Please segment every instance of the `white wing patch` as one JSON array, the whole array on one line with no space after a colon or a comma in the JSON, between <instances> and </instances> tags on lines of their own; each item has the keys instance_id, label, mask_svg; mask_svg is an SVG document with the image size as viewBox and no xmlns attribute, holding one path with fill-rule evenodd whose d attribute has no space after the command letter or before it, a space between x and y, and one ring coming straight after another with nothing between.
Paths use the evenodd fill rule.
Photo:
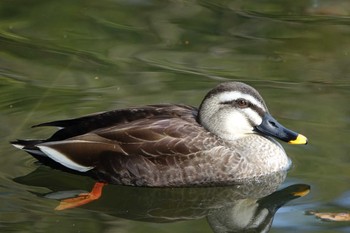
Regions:
<instances>
[{"instance_id":1,"label":"white wing patch","mask_svg":"<svg viewBox=\"0 0 350 233\"><path fill-rule=\"evenodd\" d=\"M42 145L38 146L37 146L43 153L53 160L59 163L68 168L81 172L85 172L90 170L94 168L95 167L92 167L84 166L73 161L67 157L67 156L60 152L48 146Z\"/></svg>"}]
</instances>

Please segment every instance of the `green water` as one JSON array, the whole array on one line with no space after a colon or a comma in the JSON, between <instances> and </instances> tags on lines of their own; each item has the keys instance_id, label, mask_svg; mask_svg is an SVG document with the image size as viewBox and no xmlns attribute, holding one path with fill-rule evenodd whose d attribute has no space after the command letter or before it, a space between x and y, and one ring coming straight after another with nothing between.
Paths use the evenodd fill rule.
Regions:
<instances>
[{"instance_id":1,"label":"green water","mask_svg":"<svg viewBox=\"0 0 350 233\"><path fill-rule=\"evenodd\" d=\"M46 128L33 129L29 127L42 122L75 117L95 112L153 103L183 103L198 106L206 92L222 80L241 80L255 87L263 96L273 116L286 126L307 136L310 143L305 146L283 145L294 164L281 188L298 182L311 185L310 195L290 201L277 212L270 232L350 232L349 223L323 222L304 213L309 210L343 212L350 211L350 154L350 107L350 4L347 0L279 1L117 1L73 1L61 0L31 1L5 0L0 2L0 139L0 232L213 232L207 221L205 214L166 223L133 220L120 213L117 206L112 205L117 214L111 214L107 204L99 206L99 202L90 207L58 212L53 210L58 202L44 197L46 193L62 190L82 189L89 190L94 182L90 179L47 169L35 163L33 158L9 145L8 141L18 138L44 138L54 131ZM123 196L107 196L100 203L112 203L126 197L131 190L126 190ZM32 174L29 182L20 182L15 179Z\"/></svg>"}]
</instances>

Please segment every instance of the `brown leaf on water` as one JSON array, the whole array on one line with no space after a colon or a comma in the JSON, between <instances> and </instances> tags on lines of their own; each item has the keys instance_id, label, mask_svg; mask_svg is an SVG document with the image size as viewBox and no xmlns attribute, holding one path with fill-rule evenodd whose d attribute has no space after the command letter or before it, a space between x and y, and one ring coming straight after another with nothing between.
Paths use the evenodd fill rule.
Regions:
<instances>
[{"instance_id":1,"label":"brown leaf on water","mask_svg":"<svg viewBox=\"0 0 350 233\"><path fill-rule=\"evenodd\" d=\"M313 215L322 220L327 221L332 221L341 222L350 221L350 213L348 212L342 212L338 213L330 212L321 212L309 211L307 214Z\"/></svg>"}]
</instances>

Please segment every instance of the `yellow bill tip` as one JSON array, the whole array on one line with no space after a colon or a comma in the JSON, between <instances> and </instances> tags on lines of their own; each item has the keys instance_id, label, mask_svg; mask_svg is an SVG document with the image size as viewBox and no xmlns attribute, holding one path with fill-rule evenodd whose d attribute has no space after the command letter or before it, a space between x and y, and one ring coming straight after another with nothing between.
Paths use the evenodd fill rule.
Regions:
<instances>
[{"instance_id":1,"label":"yellow bill tip","mask_svg":"<svg viewBox=\"0 0 350 233\"><path fill-rule=\"evenodd\" d=\"M310 191L310 189L306 189L304 190L303 190L291 193L295 196L300 197L306 196Z\"/></svg>"},{"instance_id":2,"label":"yellow bill tip","mask_svg":"<svg viewBox=\"0 0 350 233\"><path fill-rule=\"evenodd\" d=\"M294 140L289 141L288 143L293 144L307 144L308 142L307 138L303 135L299 134L298 134L297 138Z\"/></svg>"}]
</instances>

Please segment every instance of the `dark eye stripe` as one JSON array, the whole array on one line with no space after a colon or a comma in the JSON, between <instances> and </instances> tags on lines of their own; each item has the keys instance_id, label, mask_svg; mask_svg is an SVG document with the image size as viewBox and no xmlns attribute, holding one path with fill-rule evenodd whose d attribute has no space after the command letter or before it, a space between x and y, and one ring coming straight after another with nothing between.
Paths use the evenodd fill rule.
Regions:
<instances>
[{"instance_id":1,"label":"dark eye stripe","mask_svg":"<svg viewBox=\"0 0 350 233\"><path fill-rule=\"evenodd\" d=\"M255 111L262 117L264 116L265 112L265 110L264 110L250 102L251 101L245 100L246 101L250 104L249 105L248 107ZM241 99L234 99L236 100L225 101L220 103L220 104L225 105L230 105L235 106L237 105L236 101Z\"/></svg>"},{"instance_id":2,"label":"dark eye stripe","mask_svg":"<svg viewBox=\"0 0 350 233\"><path fill-rule=\"evenodd\" d=\"M265 111L259 107L255 105L251 104L250 107L252 109L255 111L262 117L265 115Z\"/></svg>"},{"instance_id":3,"label":"dark eye stripe","mask_svg":"<svg viewBox=\"0 0 350 233\"><path fill-rule=\"evenodd\" d=\"M219 104L226 105L231 105L239 107L248 107L252 106L251 102L245 99L241 98L240 98L238 99L237 99L229 101L222 102ZM245 106L242 105L244 104Z\"/></svg>"}]
</instances>

